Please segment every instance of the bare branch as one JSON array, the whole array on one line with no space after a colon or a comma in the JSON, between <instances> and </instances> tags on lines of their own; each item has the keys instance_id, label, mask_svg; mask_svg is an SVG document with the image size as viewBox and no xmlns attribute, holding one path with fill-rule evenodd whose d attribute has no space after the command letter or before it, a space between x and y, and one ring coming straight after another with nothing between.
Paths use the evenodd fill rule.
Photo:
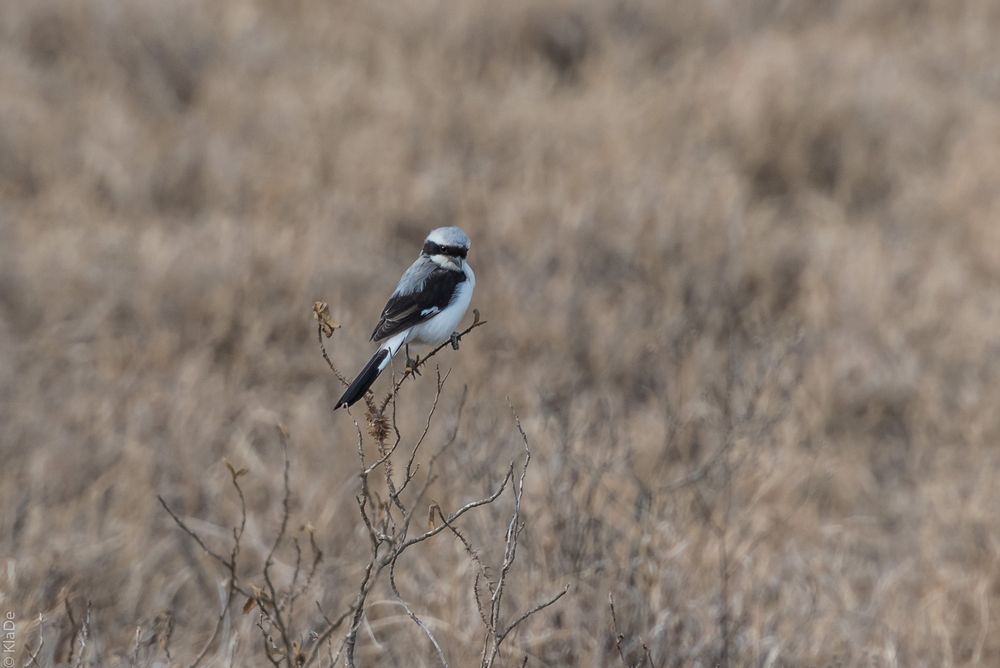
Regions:
<instances>
[{"instance_id":1,"label":"bare branch","mask_svg":"<svg viewBox=\"0 0 1000 668\"><path fill-rule=\"evenodd\" d=\"M346 662L350 668L354 668L354 651L356 644L357 634L364 611L364 604L374 582L373 572L378 561L378 555L380 544L374 544L371 558L367 566L354 603L351 608L353 613L351 627L345 639ZM377 569L381 571L382 565Z\"/></svg>"},{"instance_id":2,"label":"bare branch","mask_svg":"<svg viewBox=\"0 0 1000 668\"><path fill-rule=\"evenodd\" d=\"M79 651L73 668L78 668L83 665L83 661L85 657L88 645L88 641L90 637L92 613L92 601L88 601L84 618L79 628L77 636L77 641L79 644Z\"/></svg>"},{"instance_id":3,"label":"bare branch","mask_svg":"<svg viewBox=\"0 0 1000 668\"><path fill-rule=\"evenodd\" d=\"M283 482L282 515L279 529L264 564L263 571L264 579L268 589L273 610L273 621L280 633L283 646L286 657L293 657L292 644L289 637L287 626L278 602L279 598L270 572L274 559L274 555L285 535L290 512L290 488L289 477L290 463L288 455L288 434L283 426L278 425L277 430L283 454ZM262 612L265 606L261 606Z\"/></svg>"},{"instance_id":4,"label":"bare branch","mask_svg":"<svg viewBox=\"0 0 1000 668\"><path fill-rule=\"evenodd\" d=\"M234 585L234 581L231 576L226 582L225 592L223 598L220 612L218 616L212 633L193 662L190 664L190 668L195 668L200 664L215 641L222 627L225 618L231 605L235 589ZM138 651L138 628L137 631L137 639L136 654Z\"/></svg>"},{"instance_id":5,"label":"bare branch","mask_svg":"<svg viewBox=\"0 0 1000 668\"><path fill-rule=\"evenodd\" d=\"M398 557L398 555L392 559L389 569L389 580L391 589L398 602L404 609L407 615L424 633L430 641L435 649L439 660L444 668L448 668L448 664L446 660L443 652L438 642L426 624L413 612L409 606L403 599L399 592L395 579L395 569Z\"/></svg>"},{"instance_id":6,"label":"bare branch","mask_svg":"<svg viewBox=\"0 0 1000 668\"><path fill-rule=\"evenodd\" d=\"M309 666L318 655L320 649L325 643L329 641L332 635L341 625L354 611L353 605L345 611L335 620L330 620L317 600L316 606L327 625L325 629L318 634L312 649L303 663L303 666ZM331 654L331 666L335 665L336 661ZM340 651L338 651L337 658L340 654ZM343 650L343 644L340 649Z\"/></svg>"},{"instance_id":7,"label":"bare branch","mask_svg":"<svg viewBox=\"0 0 1000 668\"><path fill-rule=\"evenodd\" d=\"M310 548L312 555L312 561L304 581L300 586L296 587L294 577L292 587L289 591L287 598L289 610L289 618L293 615L295 603L300 596L310 589L319 565L323 556L323 552L318 546L315 537L315 530L311 524L307 524L299 530L306 530L309 538ZM295 542L297 554L299 554L298 542L296 538ZM298 573L298 565L296 570Z\"/></svg>"},{"instance_id":8,"label":"bare branch","mask_svg":"<svg viewBox=\"0 0 1000 668\"><path fill-rule=\"evenodd\" d=\"M521 520L521 503L524 491L524 482L531 458L531 453L527 436L517 414L508 397L508 402L524 447L524 459L517 483L513 488L514 500L514 508L506 531L504 558L496 584L491 586L490 612L485 624L487 633L484 641L481 662L482 668L492 668L499 654L502 643L516 627L531 616L555 603L568 592L568 586L557 594L523 613L502 630L500 625L501 605L508 577L516 557L519 536L525 525ZM475 591L478 605L478 587ZM514 469L511 463L511 474Z\"/></svg>"},{"instance_id":9,"label":"bare branch","mask_svg":"<svg viewBox=\"0 0 1000 668\"><path fill-rule=\"evenodd\" d=\"M402 493L415 476L414 460L421 445L424 441L430 429L432 421L437 409L439 400L445 383L450 374L449 370L442 379L440 371L440 367L436 367L436 386L435 395L423 429L411 452L406 464L404 480L400 486L397 495Z\"/></svg>"},{"instance_id":10,"label":"bare branch","mask_svg":"<svg viewBox=\"0 0 1000 668\"><path fill-rule=\"evenodd\" d=\"M332 337L334 331L341 326L333 322L330 318L329 307L327 303L322 301L314 302L313 310L314 316L319 322L317 329L318 339L323 358L332 372L345 387L349 385L348 381L339 371L332 362L327 352L324 341L324 336L328 338Z\"/></svg>"},{"instance_id":11,"label":"bare branch","mask_svg":"<svg viewBox=\"0 0 1000 668\"><path fill-rule=\"evenodd\" d=\"M136 626L133 645L133 651L130 660L130 668L137 668L138 664L140 650L141 646L142 627L141 624Z\"/></svg>"},{"instance_id":12,"label":"bare branch","mask_svg":"<svg viewBox=\"0 0 1000 668\"><path fill-rule=\"evenodd\" d=\"M38 643L34 651L29 654L28 659L25 665L27 666L32 664L41 668L41 667L37 660L38 656L44 645L44 619L41 613L38 616Z\"/></svg>"},{"instance_id":13,"label":"bare branch","mask_svg":"<svg viewBox=\"0 0 1000 668\"><path fill-rule=\"evenodd\" d=\"M632 668L626 658L623 646L625 640L625 636L619 629L613 596L609 591L608 597L612 620L612 626L615 638L615 642L617 650L622 662L626 668Z\"/></svg>"},{"instance_id":14,"label":"bare branch","mask_svg":"<svg viewBox=\"0 0 1000 668\"><path fill-rule=\"evenodd\" d=\"M233 545L227 565L229 576L226 582L226 590L223 602L212 633L191 665L191 668L195 668L199 665L215 642L220 632L238 586L236 571L237 562L240 551L240 544L246 525L246 500L238 478L245 473L245 469L236 470L227 460L225 463L231 476L231 482L237 493L240 503L240 524L233 528Z\"/></svg>"},{"instance_id":15,"label":"bare branch","mask_svg":"<svg viewBox=\"0 0 1000 668\"><path fill-rule=\"evenodd\" d=\"M161 495L156 496L161 505L180 528L194 540L204 552L214 559L228 570L230 566L229 562L218 554L209 548L195 531L189 528L174 512L165 501Z\"/></svg>"},{"instance_id":16,"label":"bare branch","mask_svg":"<svg viewBox=\"0 0 1000 668\"><path fill-rule=\"evenodd\" d=\"M448 523L452 523L467 512L477 507L491 503L497 499L502 493L513 476L513 465L512 463L500 486L492 495L467 503L458 510L448 516ZM436 535L445 529L446 525L431 529L417 537L410 539L398 548L398 552L401 553L411 546L424 541Z\"/></svg>"},{"instance_id":17,"label":"bare branch","mask_svg":"<svg viewBox=\"0 0 1000 668\"><path fill-rule=\"evenodd\" d=\"M538 604L532 608L524 612L501 633L497 643L499 645L507 636L511 632L520 624L534 614L552 605L568 593L570 587L567 583L561 591L550 598Z\"/></svg>"},{"instance_id":18,"label":"bare branch","mask_svg":"<svg viewBox=\"0 0 1000 668\"><path fill-rule=\"evenodd\" d=\"M435 348L425 356L416 361L412 368L413 372L425 364L440 351L446 347L452 345L451 338ZM481 319L481 315L477 308L473 312L474 319L471 325L456 335L456 340L460 342L462 338L473 330L488 323ZM409 370L394 384L394 392L396 392L408 378L415 374Z\"/></svg>"}]
</instances>

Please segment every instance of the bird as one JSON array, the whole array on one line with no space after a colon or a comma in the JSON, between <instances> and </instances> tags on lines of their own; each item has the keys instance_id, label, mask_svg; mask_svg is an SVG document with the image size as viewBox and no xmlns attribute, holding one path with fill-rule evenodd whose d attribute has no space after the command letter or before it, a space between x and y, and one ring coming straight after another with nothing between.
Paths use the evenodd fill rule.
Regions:
<instances>
[{"instance_id":1,"label":"bird","mask_svg":"<svg viewBox=\"0 0 1000 668\"><path fill-rule=\"evenodd\" d=\"M467 259L471 243L467 234L459 227L438 227L429 233L416 260L402 275L394 291L389 298L369 340L381 344L337 402L335 408L349 407L362 398L399 350L407 346L407 368L415 369L414 362L409 357L408 344L439 345L450 339L456 349L458 341L457 328L471 303L476 277Z\"/></svg>"}]
</instances>

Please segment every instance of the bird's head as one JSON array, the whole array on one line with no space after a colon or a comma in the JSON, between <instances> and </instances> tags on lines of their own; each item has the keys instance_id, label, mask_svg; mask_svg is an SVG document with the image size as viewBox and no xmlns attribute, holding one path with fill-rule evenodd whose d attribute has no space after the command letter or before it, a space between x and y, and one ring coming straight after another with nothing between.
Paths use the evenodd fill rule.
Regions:
<instances>
[{"instance_id":1,"label":"bird's head","mask_svg":"<svg viewBox=\"0 0 1000 668\"><path fill-rule=\"evenodd\" d=\"M431 231L424 243L421 253L442 266L451 266L457 269L461 269L471 245L471 241L466 233L458 227L440 227Z\"/></svg>"}]
</instances>

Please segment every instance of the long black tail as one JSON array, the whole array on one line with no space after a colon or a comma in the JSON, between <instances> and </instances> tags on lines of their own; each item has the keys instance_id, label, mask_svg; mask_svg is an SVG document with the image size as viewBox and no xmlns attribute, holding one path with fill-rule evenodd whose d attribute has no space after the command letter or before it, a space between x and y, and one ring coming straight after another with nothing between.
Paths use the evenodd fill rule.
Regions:
<instances>
[{"instance_id":1,"label":"long black tail","mask_svg":"<svg viewBox=\"0 0 1000 668\"><path fill-rule=\"evenodd\" d=\"M335 405L335 409L343 407L349 407L361 399L378 377L382 370L380 366L389 354L389 350L383 348L377 351L366 364Z\"/></svg>"}]
</instances>

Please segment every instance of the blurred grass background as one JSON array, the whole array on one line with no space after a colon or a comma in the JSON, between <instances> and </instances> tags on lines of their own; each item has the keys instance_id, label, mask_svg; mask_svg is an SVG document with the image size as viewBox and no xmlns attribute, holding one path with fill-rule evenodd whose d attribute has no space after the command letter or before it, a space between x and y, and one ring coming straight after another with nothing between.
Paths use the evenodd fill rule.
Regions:
<instances>
[{"instance_id":1,"label":"blurred grass background","mask_svg":"<svg viewBox=\"0 0 1000 668\"><path fill-rule=\"evenodd\" d=\"M355 510L355 426L329 406L340 389L318 353L310 307L325 298L342 327L333 338L332 357L349 374L364 361L374 318L429 228L456 224L469 231L478 283L474 304L490 323L438 358L452 372L434 437L450 429L463 384L470 400L435 499L451 508L495 483L518 447L505 396L519 409L535 451L525 504L528 523L512 603L522 607L568 582L570 595L520 630L506 656L511 664L605 666L618 661L606 598L613 593L628 652L638 662L643 641L662 665L956 666L1000 663L998 494L1000 375L1000 8L995 2L736 1L470 2L35 0L0 5L0 556L6 560L2 607L16 611L23 643L45 614L46 660L58 664L70 643L64 611L93 600L95 646L108 666L129 654L135 631L174 618L171 654L183 662L205 642L217 613L217 569L186 542L154 499L161 493L216 544L224 545L235 512L222 457L250 469L248 552L266 550L280 500L280 464L272 425L282 421L292 434L296 517L315 526L324 552L321 597L327 610L340 610L356 588L364 539ZM412 561L403 592L434 627L454 665L469 665L480 649L469 562L461 546L443 542ZM374 607L359 655L369 665L435 663L418 628ZM503 508L470 520L469 532L493 559L502 544ZM425 376L409 389L400 424L418 432L434 381ZM244 618L236 665L261 665L251 617Z\"/></svg>"}]
</instances>

